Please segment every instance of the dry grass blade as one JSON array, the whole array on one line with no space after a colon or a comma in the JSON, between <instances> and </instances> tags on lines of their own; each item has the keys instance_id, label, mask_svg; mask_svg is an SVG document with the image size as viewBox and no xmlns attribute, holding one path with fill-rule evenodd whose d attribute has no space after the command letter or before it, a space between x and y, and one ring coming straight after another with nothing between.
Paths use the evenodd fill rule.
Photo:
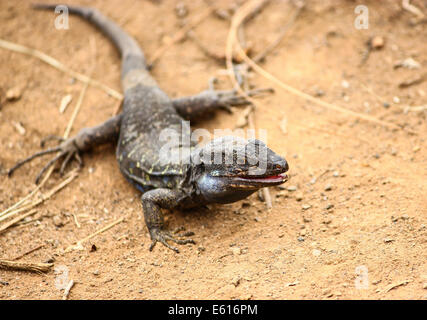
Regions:
<instances>
[{"instance_id":1,"label":"dry grass blade","mask_svg":"<svg viewBox=\"0 0 427 320\"><path fill-rule=\"evenodd\" d=\"M260 62L279 45L287 33L288 31L295 22L298 16L303 8L304 4L300 4L297 8L295 12L292 16L290 21L282 28L279 34L275 40L265 47L265 49L253 58L254 62L258 63Z\"/></svg>"},{"instance_id":2,"label":"dry grass blade","mask_svg":"<svg viewBox=\"0 0 427 320\"><path fill-rule=\"evenodd\" d=\"M411 282L410 280L404 280L396 283L394 283L390 285L386 288L384 289L383 293L386 293L398 287L403 286Z\"/></svg>"},{"instance_id":3,"label":"dry grass blade","mask_svg":"<svg viewBox=\"0 0 427 320\"><path fill-rule=\"evenodd\" d=\"M45 273L50 271L50 270L53 265L52 263L38 263L20 262L0 259L0 268L8 270L25 271L41 273Z\"/></svg>"},{"instance_id":4,"label":"dry grass blade","mask_svg":"<svg viewBox=\"0 0 427 320\"><path fill-rule=\"evenodd\" d=\"M65 289L64 292L62 299L63 300L67 300L68 297L71 290L74 285L74 281L72 280L70 280Z\"/></svg>"},{"instance_id":5,"label":"dry grass blade","mask_svg":"<svg viewBox=\"0 0 427 320\"><path fill-rule=\"evenodd\" d=\"M40 199L35 200L26 202L21 206L15 209L10 211L5 215L0 218L0 222L5 220L19 213L33 208L37 206L50 198L51 196L59 191L67 185L73 180L77 177L77 169L73 171L72 171L68 177L56 186L50 190L44 195L45 194L42 194Z\"/></svg>"},{"instance_id":6,"label":"dry grass blade","mask_svg":"<svg viewBox=\"0 0 427 320\"><path fill-rule=\"evenodd\" d=\"M404 112L405 113L412 112L416 112L427 111L427 105L423 105L421 106L408 106L403 108Z\"/></svg>"},{"instance_id":7,"label":"dry grass blade","mask_svg":"<svg viewBox=\"0 0 427 320\"><path fill-rule=\"evenodd\" d=\"M111 96L122 101L123 95L117 91L96 80L93 79L83 74L74 71L70 69L57 60L40 51L0 39L0 46L1 48L35 57L49 65L75 78L80 81L87 83L93 86L101 89Z\"/></svg>"},{"instance_id":8,"label":"dry grass blade","mask_svg":"<svg viewBox=\"0 0 427 320\"><path fill-rule=\"evenodd\" d=\"M101 229L90 235L80 240L79 240L72 245L71 245L64 250L64 253L68 253L69 252L75 248L78 247L88 240L110 229L116 225L124 221L125 217L123 217L115 221Z\"/></svg>"},{"instance_id":9,"label":"dry grass blade","mask_svg":"<svg viewBox=\"0 0 427 320\"><path fill-rule=\"evenodd\" d=\"M248 2L238 10L236 12L232 19L230 28L227 39L226 48L226 65L233 85L241 95L245 97L248 101L252 103L253 107L247 117L249 127L255 130L256 126L255 121L253 116L253 112L257 104L254 99L250 98L248 94L244 91L236 79L236 71L233 65L233 52L234 42L236 42L237 35L237 31L243 22L243 21L247 21L249 16L252 16L257 12L266 4L266 0L257 0L253 1ZM270 194L268 188L263 188L262 190L266 204L268 209L272 209L272 203ZM242 47L239 45L240 49Z\"/></svg>"},{"instance_id":10,"label":"dry grass blade","mask_svg":"<svg viewBox=\"0 0 427 320\"><path fill-rule=\"evenodd\" d=\"M202 13L191 22L184 27L175 34L170 41L155 51L151 59L150 67L152 67L163 54L168 50L170 46L184 39L189 31L202 22L210 15L214 12L215 8L214 6L210 6L205 9Z\"/></svg>"},{"instance_id":11,"label":"dry grass blade","mask_svg":"<svg viewBox=\"0 0 427 320\"><path fill-rule=\"evenodd\" d=\"M49 191L47 197L42 195L42 200L30 201L35 195L44 185L52 173L54 169L53 167L50 167L47 172L45 176L39 185L28 195L7 209L0 213L0 222L7 218L20 212L25 211L40 204L73 180L77 176L76 172L66 179L56 187ZM63 137L64 139L68 138L77 115L80 110L81 106L89 84L89 82L85 82L82 90L80 94L72 115L68 123L65 131ZM90 40L90 44L92 51L92 66L91 74L95 68L96 56L96 46L95 39L93 36Z\"/></svg>"},{"instance_id":12,"label":"dry grass blade","mask_svg":"<svg viewBox=\"0 0 427 320\"><path fill-rule=\"evenodd\" d=\"M34 248L19 255L12 259L13 260L15 261L20 259L25 256L34 252L44 247L44 244L41 244Z\"/></svg>"},{"instance_id":13,"label":"dry grass blade","mask_svg":"<svg viewBox=\"0 0 427 320\"><path fill-rule=\"evenodd\" d=\"M262 68L256 63L248 57L238 42L235 41L238 28L245 18L262 0L253 0L245 3L242 7L238 9L233 17L231 27L228 35L226 52L227 58L227 69L231 71L230 77L232 82L238 89L240 93L244 94L235 80L235 72L232 64L231 55L235 43L239 55L241 55L246 64L258 73L264 77L292 94L329 109L352 116L356 118L364 120L394 129L402 130L402 128L395 124L385 121L380 120L374 117L349 110L336 105L325 102L301 91L286 84Z\"/></svg>"},{"instance_id":14,"label":"dry grass blade","mask_svg":"<svg viewBox=\"0 0 427 320\"><path fill-rule=\"evenodd\" d=\"M34 214L38 211L36 210L31 210L31 211L17 217L0 226L0 234L2 233L6 230L25 218Z\"/></svg>"},{"instance_id":15,"label":"dry grass blade","mask_svg":"<svg viewBox=\"0 0 427 320\"><path fill-rule=\"evenodd\" d=\"M415 6L411 4L409 0L402 0L402 8L410 12L415 15L420 19L423 19L425 16L421 10Z\"/></svg>"},{"instance_id":16,"label":"dry grass blade","mask_svg":"<svg viewBox=\"0 0 427 320\"><path fill-rule=\"evenodd\" d=\"M20 206L25 203L35 195L40 189L43 185L44 184L39 184L33 191L10 207L0 213L0 221L2 221L1 217L2 217Z\"/></svg>"}]
</instances>

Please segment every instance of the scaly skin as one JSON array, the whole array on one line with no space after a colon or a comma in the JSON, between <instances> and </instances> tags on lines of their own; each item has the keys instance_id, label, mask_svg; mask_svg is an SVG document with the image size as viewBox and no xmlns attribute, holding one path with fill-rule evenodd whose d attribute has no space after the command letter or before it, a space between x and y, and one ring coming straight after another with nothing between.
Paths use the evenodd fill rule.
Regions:
<instances>
[{"instance_id":1,"label":"scaly skin","mask_svg":"<svg viewBox=\"0 0 427 320\"><path fill-rule=\"evenodd\" d=\"M193 120L203 113L226 107L248 103L243 97L236 95L235 91L216 91L211 88L195 96L175 99L171 99L162 91L148 72L143 52L135 40L112 21L93 8L68 6L69 13L78 15L93 24L111 40L120 52L122 60L121 78L124 94L123 109L122 113L93 128L84 128L76 136L64 141L57 147L40 152L18 163L9 171L10 176L19 166L39 156L50 153L59 152L41 171L36 182L47 168L62 158L61 174L70 161L75 158L81 163L80 154L98 145L117 141L116 155L122 174L143 193L141 198L146 224L152 240L150 251L158 241L178 253L178 248L169 245L168 240L180 244L194 243L193 239L178 239L163 228L164 224L161 209L184 208L193 207L211 203L229 203L245 198L260 188L281 184L286 181L287 162L258 140L246 140L229 137L215 139L202 148L196 148L194 144L180 145L181 151L187 151L187 156L179 161L163 163L162 155L164 144L161 136L165 129L181 133L184 118ZM54 10L56 5L34 5L35 9ZM211 162L215 155L219 155L220 162ZM193 233L185 233L178 236L188 236ZM260 158L261 152L265 152L264 156ZM232 159L228 163L225 159Z\"/></svg>"}]
</instances>

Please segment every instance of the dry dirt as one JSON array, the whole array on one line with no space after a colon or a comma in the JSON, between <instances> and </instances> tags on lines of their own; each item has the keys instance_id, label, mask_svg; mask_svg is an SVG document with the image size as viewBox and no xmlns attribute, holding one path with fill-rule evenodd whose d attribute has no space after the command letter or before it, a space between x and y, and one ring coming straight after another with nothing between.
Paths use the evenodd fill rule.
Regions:
<instances>
[{"instance_id":1,"label":"dry dirt","mask_svg":"<svg viewBox=\"0 0 427 320\"><path fill-rule=\"evenodd\" d=\"M322 107L290 94L253 72L250 83L258 87L275 87L275 94L262 98L255 113L257 126L268 131L268 145L288 159L291 177L284 189L272 188L273 208L269 211L256 194L243 202L187 212L172 212L166 215L169 228L182 225L195 232L196 245L183 246L179 255L158 244L153 252L148 251L150 240L144 223L138 192L120 175L112 147L100 148L84 156L85 166L74 181L39 207L37 213L0 235L0 259L12 259L42 245L39 249L22 257L19 261L42 262L53 260L58 271L44 275L0 269L0 299L58 299L62 297L61 285L71 279L75 281L69 299L394 299L427 299L427 176L426 111L404 111L406 106L426 106L427 80L401 89L399 83L425 74L427 67L427 29L425 23L415 23L416 16L400 7L401 1L363 1L369 10L369 29L360 31L354 27L356 1L309 1L277 49L262 63L263 67L284 82L323 100L353 111L403 126L406 130L394 130ZM41 139L50 134L62 135L83 87L82 83L34 58L0 49L1 87L0 132L0 210L6 209L34 189L34 179L47 158L35 160L8 178L5 173L15 162L39 150ZM53 13L32 12L27 1L0 1L0 38L40 50L54 57L76 71L87 74L92 70L91 38L96 42L96 63L92 76L120 92L120 58L111 43L91 26L78 18L71 17L69 30L55 30ZM186 22L201 13L206 5L204 1L73 1L69 4L91 4L115 20L141 43L148 59ZM207 57L191 39L171 46L159 60L152 72L162 88L173 97L192 94L205 89L211 76L218 75L222 87L231 87L222 65ZM246 39L254 55L275 39L295 8L287 1L273 1L245 27ZM95 125L109 118L117 107L117 101L100 89L89 87L71 134L83 127ZM193 30L200 41L219 54L224 52L229 23L212 15ZM242 109L236 109L233 115L220 111L196 125L212 131L216 128L234 128ZM120 218L126 217L122 223L84 243L81 249L62 254L63 249ZM384 39L384 46L371 52L365 64L360 66L368 39L374 35ZM394 68L395 63L411 57L421 65L418 69ZM72 94L73 100L63 115L58 112L60 101L67 94ZM7 102L4 93L13 88L20 90L20 98ZM175 6L183 2L189 13L184 19L177 17ZM45 190L52 187L62 179L54 172ZM426 1L412 1L427 15ZM222 1L221 8L230 8L235 1ZM17 122L26 130L21 134Z\"/></svg>"}]
</instances>

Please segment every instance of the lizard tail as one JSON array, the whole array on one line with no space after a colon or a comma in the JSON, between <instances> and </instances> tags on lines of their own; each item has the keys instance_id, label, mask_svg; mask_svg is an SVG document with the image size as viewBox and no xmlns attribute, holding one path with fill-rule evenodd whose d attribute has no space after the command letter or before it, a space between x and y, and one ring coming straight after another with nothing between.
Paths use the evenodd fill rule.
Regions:
<instances>
[{"instance_id":1,"label":"lizard tail","mask_svg":"<svg viewBox=\"0 0 427 320\"><path fill-rule=\"evenodd\" d=\"M136 84L135 81L139 84L153 85L155 82L148 73L146 61L143 52L133 37L132 37L127 33L113 21L105 16L95 8L70 6L66 5L42 4L34 4L31 6L35 9L44 10L59 10L58 13L67 10L71 14L80 16L94 25L110 39L117 48L120 53L122 60L122 70L121 75L123 86L125 91ZM129 72L133 80L131 85L129 85ZM139 76L135 79L135 74Z\"/></svg>"}]
</instances>

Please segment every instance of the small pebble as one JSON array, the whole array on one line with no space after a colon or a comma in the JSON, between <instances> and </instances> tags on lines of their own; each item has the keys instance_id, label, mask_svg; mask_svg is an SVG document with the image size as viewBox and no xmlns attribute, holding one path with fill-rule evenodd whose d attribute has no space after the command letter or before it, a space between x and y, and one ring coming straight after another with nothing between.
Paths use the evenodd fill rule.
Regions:
<instances>
[{"instance_id":1,"label":"small pebble","mask_svg":"<svg viewBox=\"0 0 427 320\"><path fill-rule=\"evenodd\" d=\"M313 249L312 252L313 255L316 256L320 256L321 255L321 251L317 249Z\"/></svg>"},{"instance_id":2,"label":"small pebble","mask_svg":"<svg viewBox=\"0 0 427 320\"><path fill-rule=\"evenodd\" d=\"M14 101L20 99L22 94L21 89L17 87L10 88L12 89L7 90L6 95L6 99L9 101Z\"/></svg>"},{"instance_id":3,"label":"small pebble","mask_svg":"<svg viewBox=\"0 0 427 320\"><path fill-rule=\"evenodd\" d=\"M247 208L251 206L250 202L246 201L243 201L241 205L242 208Z\"/></svg>"},{"instance_id":4,"label":"small pebble","mask_svg":"<svg viewBox=\"0 0 427 320\"><path fill-rule=\"evenodd\" d=\"M411 58L408 58L402 61L397 61L399 62L395 63L394 68L398 68L401 67L409 69L418 69L421 67L420 63Z\"/></svg>"},{"instance_id":5,"label":"small pebble","mask_svg":"<svg viewBox=\"0 0 427 320\"><path fill-rule=\"evenodd\" d=\"M341 85L343 88L348 89L350 86L349 82L345 80L342 80Z\"/></svg>"},{"instance_id":6,"label":"small pebble","mask_svg":"<svg viewBox=\"0 0 427 320\"><path fill-rule=\"evenodd\" d=\"M302 193L298 193L295 195L296 201L302 201L303 199L303 194Z\"/></svg>"},{"instance_id":7,"label":"small pebble","mask_svg":"<svg viewBox=\"0 0 427 320\"><path fill-rule=\"evenodd\" d=\"M334 177L339 177L339 172L338 171L334 171L333 174Z\"/></svg>"},{"instance_id":8,"label":"small pebble","mask_svg":"<svg viewBox=\"0 0 427 320\"><path fill-rule=\"evenodd\" d=\"M323 90L319 89L317 91L316 89L315 96L317 97L321 97L325 95L325 92Z\"/></svg>"},{"instance_id":9,"label":"small pebble","mask_svg":"<svg viewBox=\"0 0 427 320\"><path fill-rule=\"evenodd\" d=\"M232 279L231 283L236 287L240 284L242 278L238 276L236 276L236 277Z\"/></svg>"},{"instance_id":10,"label":"small pebble","mask_svg":"<svg viewBox=\"0 0 427 320\"><path fill-rule=\"evenodd\" d=\"M233 255L240 255L241 253L241 249L238 247L231 247L230 250L231 251Z\"/></svg>"},{"instance_id":11,"label":"small pebble","mask_svg":"<svg viewBox=\"0 0 427 320\"><path fill-rule=\"evenodd\" d=\"M393 98L393 102L396 104L400 103L400 98L396 96L394 97Z\"/></svg>"},{"instance_id":12,"label":"small pebble","mask_svg":"<svg viewBox=\"0 0 427 320\"><path fill-rule=\"evenodd\" d=\"M57 228L58 226L58 228L63 226L64 224L61 218L57 215L56 214L53 218L53 223Z\"/></svg>"},{"instance_id":13,"label":"small pebble","mask_svg":"<svg viewBox=\"0 0 427 320\"><path fill-rule=\"evenodd\" d=\"M327 225L331 223L333 221L331 219L327 219L323 221L324 222L322 223Z\"/></svg>"},{"instance_id":14,"label":"small pebble","mask_svg":"<svg viewBox=\"0 0 427 320\"><path fill-rule=\"evenodd\" d=\"M333 294L330 289L325 289L322 291L322 295L326 296L327 297L332 297L333 295Z\"/></svg>"},{"instance_id":15,"label":"small pebble","mask_svg":"<svg viewBox=\"0 0 427 320\"><path fill-rule=\"evenodd\" d=\"M302 209L304 210L307 210L311 208L311 205L307 204L303 204L305 205L302 205Z\"/></svg>"},{"instance_id":16,"label":"small pebble","mask_svg":"<svg viewBox=\"0 0 427 320\"><path fill-rule=\"evenodd\" d=\"M182 18L188 15L188 10L186 6L183 2L180 2L176 5L175 9L176 15L180 18Z\"/></svg>"},{"instance_id":17,"label":"small pebble","mask_svg":"<svg viewBox=\"0 0 427 320\"><path fill-rule=\"evenodd\" d=\"M291 191L289 192L296 191L297 190L297 186L288 186L287 189L287 191Z\"/></svg>"},{"instance_id":18,"label":"small pebble","mask_svg":"<svg viewBox=\"0 0 427 320\"><path fill-rule=\"evenodd\" d=\"M371 48L377 50L378 50L384 47L385 41L383 37L379 36L375 36L371 39L370 44Z\"/></svg>"},{"instance_id":19,"label":"small pebble","mask_svg":"<svg viewBox=\"0 0 427 320\"><path fill-rule=\"evenodd\" d=\"M333 187L331 184L328 184L326 185L324 190L327 191L331 191Z\"/></svg>"},{"instance_id":20,"label":"small pebble","mask_svg":"<svg viewBox=\"0 0 427 320\"><path fill-rule=\"evenodd\" d=\"M334 206L334 204L329 204L324 208L327 210L329 210L333 208Z\"/></svg>"}]
</instances>

